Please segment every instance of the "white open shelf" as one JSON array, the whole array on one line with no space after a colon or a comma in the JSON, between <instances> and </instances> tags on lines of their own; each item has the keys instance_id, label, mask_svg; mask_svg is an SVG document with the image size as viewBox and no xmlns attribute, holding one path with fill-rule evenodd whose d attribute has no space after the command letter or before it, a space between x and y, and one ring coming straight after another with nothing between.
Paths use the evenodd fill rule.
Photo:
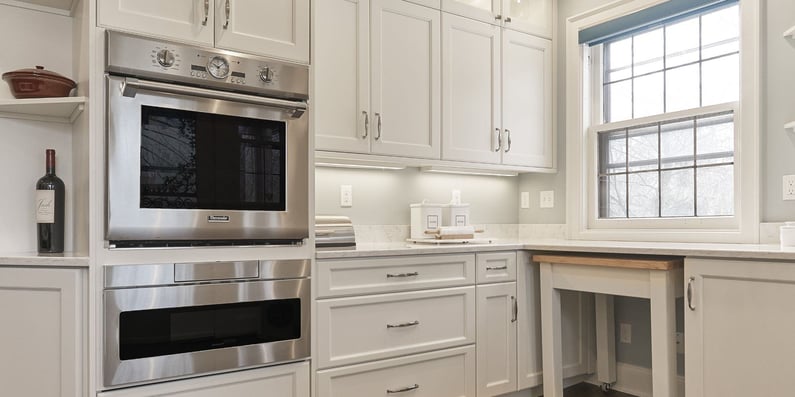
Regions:
<instances>
[{"instance_id":1,"label":"white open shelf","mask_svg":"<svg viewBox=\"0 0 795 397\"><path fill-rule=\"evenodd\" d=\"M0 100L0 117L39 121L66 123L72 123L83 110L87 99L86 97L60 97L58 98L16 99L10 100Z\"/></svg>"},{"instance_id":2,"label":"white open shelf","mask_svg":"<svg viewBox=\"0 0 795 397\"><path fill-rule=\"evenodd\" d=\"M795 39L795 25L784 32L783 36L786 38L788 38Z\"/></svg>"}]
</instances>

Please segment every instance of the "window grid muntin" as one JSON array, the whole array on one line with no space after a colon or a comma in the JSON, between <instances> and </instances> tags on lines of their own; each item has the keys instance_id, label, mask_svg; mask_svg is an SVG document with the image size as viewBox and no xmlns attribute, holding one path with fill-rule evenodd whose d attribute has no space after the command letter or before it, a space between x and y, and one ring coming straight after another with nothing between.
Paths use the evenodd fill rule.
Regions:
<instances>
[{"instance_id":1,"label":"window grid muntin","mask_svg":"<svg viewBox=\"0 0 795 397\"><path fill-rule=\"evenodd\" d=\"M696 218L700 217L698 210L698 170L702 169L734 165L734 151L698 154L698 137L699 127L704 127L704 124L699 125L700 120L715 118L720 116L731 115L732 127L735 123L734 110L726 110L685 117L675 118L611 129L597 131L598 163L598 171L597 175L599 204L598 209L598 219L649 219ZM662 172L693 169L693 194L692 199L693 215L662 216ZM661 140L664 125L686 122L692 122L693 151L692 156L693 165L667 168L662 168L663 161ZM657 189L658 209L656 217L630 217L630 175L635 174L648 173L657 171ZM637 130L656 125L657 145L657 169L642 169L631 171L629 136L631 130ZM610 163L603 164L602 160L606 155L609 145L602 146L600 136L614 133L623 132L624 148L624 157L623 172L604 172L605 170L617 167L610 167ZM624 183L625 215L621 217L609 217L609 195L604 186L608 184L608 177L624 175ZM703 164L698 161L710 158L723 158L731 157L731 161ZM727 124L718 120L706 126ZM707 215L709 216L726 217L735 216L733 213L725 215ZM675 160L668 158L666 162L675 162Z\"/></svg>"}]
</instances>

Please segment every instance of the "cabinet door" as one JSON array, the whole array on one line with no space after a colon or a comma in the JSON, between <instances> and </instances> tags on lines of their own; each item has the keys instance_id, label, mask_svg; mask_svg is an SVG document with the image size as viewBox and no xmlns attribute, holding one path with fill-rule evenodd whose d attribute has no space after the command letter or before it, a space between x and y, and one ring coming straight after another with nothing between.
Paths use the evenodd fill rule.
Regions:
<instances>
[{"instance_id":1,"label":"cabinet door","mask_svg":"<svg viewBox=\"0 0 795 397\"><path fill-rule=\"evenodd\" d=\"M748 396L778 396L791 395L795 385L792 359L795 355L795 345L791 342L795 331L792 303L795 299L795 265L791 262L759 262L724 260L704 260L687 258L685 266L685 280L692 299L685 298L685 391L687 396L717 397Z\"/></svg>"},{"instance_id":2,"label":"cabinet door","mask_svg":"<svg viewBox=\"0 0 795 397\"><path fill-rule=\"evenodd\" d=\"M504 27L513 30L517 30L551 39L553 26L553 0L503 0L503 5L502 9L505 17Z\"/></svg>"},{"instance_id":3,"label":"cabinet door","mask_svg":"<svg viewBox=\"0 0 795 397\"><path fill-rule=\"evenodd\" d=\"M501 5L502 0L442 0L441 6L443 11L450 13L459 15L489 23L498 25L502 24Z\"/></svg>"},{"instance_id":4,"label":"cabinet door","mask_svg":"<svg viewBox=\"0 0 795 397\"><path fill-rule=\"evenodd\" d=\"M325 0L315 2L314 44L313 70L314 74L313 106L315 119L314 125L316 149L321 150L366 153L370 152L370 136L373 130L373 121L369 106L369 61L369 0Z\"/></svg>"},{"instance_id":5,"label":"cabinet door","mask_svg":"<svg viewBox=\"0 0 795 397\"><path fill-rule=\"evenodd\" d=\"M511 30L503 30L503 60L502 64L503 76L503 126L505 139L503 154L503 164L549 168L553 167L553 142L552 119L553 115L552 78L552 60L551 41Z\"/></svg>"},{"instance_id":6,"label":"cabinet door","mask_svg":"<svg viewBox=\"0 0 795 397\"><path fill-rule=\"evenodd\" d=\"M98 25L118 30L156 36L164 38L208 46L213 46L214 6L214 0L98 0Z\"/></svg>"},{"instance_id":7,"label":"cabinet door","mask_svg":"<svg viewBox=\"0 0 795 397\"><path fill-rule=\"evenodd\" d=\"M294 363L230 373L169 382L155 385L136 387L101 393L97 397L217 397L221 396L252 397L274 396L283 397L310 397L310 378L308 362Z\"/></svg>"},{"instance_id":8,"label":"cabinet door","mask_svg":"<svg viewBox=\"0 0 795 397\"><path fill-rule=\"evenodd\" d=\"M309 0L215 0L216 25L215 43L216 47L304 63L309 63Z\"/></svg>"},{"instance_id":9,"label":"cabinet door","mask_svg":"<svg viewBox=\"0 0 795 397\"><path fill-rule=\"evenodd\" d=\"M472 162L494 163L498 164L501 160L498 139L501 127L500 56L500 27L446 13L443 14L442 21L443 112L442 159Z\"/></svg>"},{"instance_id":10,"label":"cabinet door","mask_svg":"<svg viewBox=\"0 0 795 397\"><path fill-rule=\"evenodd\" d=\"M440 159L441 111L441 73L440 56L441 12L436 10L400 0L371 0L372 96L371 100L372 110L371 124L373 132L372 152L378 154L435 159Z\"/></svg>"},{"instance_id":11,"label":"cabinet door","mask_svg":"<svg viewBox=\"0 0 795 397\"><path fill-rule=\"evenodd\" d=\"M499 395L517 390L517 341L516 284L516 282L477 286L477 365L478 393L479 397Z\"/></svg>"},{"instance_id":12,"label":"cabinet door","mask_svg":"<svg viewBox=\"0 0 795 397\"><path fill-rule=\"evenodd\" d=\"M85 341L85 295L83 291L85 271L77 269L9 268L0 268L0 316L3 324L0 328L0 351L3 357L0 361L0 376L1 394L7 396L77 397L85 396L83 389Z\"/></svg>"},{"instance_id":13,"label":"cabinet door","mask_svg":"<svg viewBox=\"0 0 795 397\"><path fill-rule=\"evenodd\" d=\"M521 251L517 254L517 273L518 331L517 354L518 364L518 389L525 389L541 385L543 379L541 341L540 300L539 288L540 278L539 264L531 262L529 252ZM593 323L591 319L594 311L592 294L569 291L561 291L561 307L562 323L568 325L562 330L563 360L564 379L592 372L593 361L592 344Z\"/></svg>"}]
</instances>

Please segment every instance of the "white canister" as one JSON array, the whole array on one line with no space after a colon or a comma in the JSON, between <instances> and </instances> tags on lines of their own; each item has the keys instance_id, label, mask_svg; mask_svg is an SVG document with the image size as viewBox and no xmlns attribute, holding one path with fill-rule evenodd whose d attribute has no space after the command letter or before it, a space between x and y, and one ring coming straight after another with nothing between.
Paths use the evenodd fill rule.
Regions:
<instances>
[{"instance_id":1,"label":"white canister","mask_svg":"<svg viewBox=\"0 0 795 397\"><path fill-rule=\"evenodd\" d=\"M433 238L433 236L425 233L426 230L435 230L442 226L442 204L423 203L416 204L410 204L411 214L411 239L420 239Z\"/></svg>"},{"instance_id":2,"label":"white canister","mask_svg":"<svg viewBox=\"0 0 795 397\"><path fill-rule=\"evenodd\" d=\"M470 205L468 204L444 204L442 210L442 222L443 226L467 226L471 223L469 221Z\"/></svg>"},{"instance_id":3,"label":"white canister","mask_svg":"<svg viewBox=\"0 0 795 397\"><path fill-rule=\"evenodd\" d=\"M795 222L786 222L784 226L781 226L780 231L780 241L782 247L795 247Z\"/></svg>"}]
</instances>

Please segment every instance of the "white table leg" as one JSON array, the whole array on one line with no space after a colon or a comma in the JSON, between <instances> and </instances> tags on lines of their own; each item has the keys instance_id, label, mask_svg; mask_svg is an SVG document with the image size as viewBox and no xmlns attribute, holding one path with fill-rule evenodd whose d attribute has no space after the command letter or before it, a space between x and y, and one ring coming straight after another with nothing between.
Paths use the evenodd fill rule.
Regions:
<instances>
[{"instance_id":1,"label":"white table leg","mask_svg":"<svg viewBox=\"0 0 795 397\"><path fill-rule=\"evenodd\" d=\"M675 314L675 288L673 272L667 271L650 271L651 342L652 346L652 383L653 397L673 397L677 395L676 372Z\"/></svg>"},{"instance_id":2,"label":"white table leg","mask_svg":"<svg viewBox=\"0 0 795 397\"><path fill-rule=\"evenodd\" d=\"M540 290L541 312L542 342L543 384L544 397L563 397L563 368L562 345L561 304L560 291L554 288L552 280L552 265L548 263L540 263Z\"/></svg>"},{"instance_id":3,"label":"white table leg","mask_svg":"<svg viewBox=\"0 0 795 397\"><path fill-rule=\"evenodd\" d=\"M614 299L613 295L601 294L595 294L596 329L597 365L597 381L603 384L612 384L616 382L615 333L614 308Z\"/></svg>"}]
</instances>

